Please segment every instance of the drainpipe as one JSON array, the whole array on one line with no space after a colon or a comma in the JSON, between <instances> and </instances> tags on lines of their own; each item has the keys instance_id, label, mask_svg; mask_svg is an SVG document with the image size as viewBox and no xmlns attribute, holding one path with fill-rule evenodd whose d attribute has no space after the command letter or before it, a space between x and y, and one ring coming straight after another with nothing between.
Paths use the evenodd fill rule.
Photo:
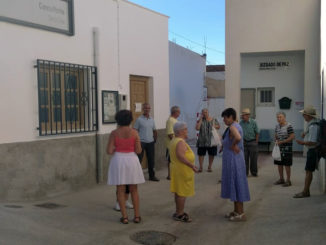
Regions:
<instances>
[{"instance_id":1,"label":"drainpipe","mask_svg":"<svg viewBox=\"0 0 326 245\"><path fill-rule=\"evenodd\" d=\"M95 135L95 153L96 173L96 182L99 183L102 179L102 166L101 164L102 160L101 139L98 133L99 127L99 122L97 122L98 127L96 132ZM98 38L99 32L99 31L97 27L93 27L92 31L93 45L93 66L97 67L98 68L99 62ZM97 73L97 82L99 81L99 77ZM97 86L99 88L98 83ZM98 69L97 70L98 73Z\"/></svg>"}]
</instances>

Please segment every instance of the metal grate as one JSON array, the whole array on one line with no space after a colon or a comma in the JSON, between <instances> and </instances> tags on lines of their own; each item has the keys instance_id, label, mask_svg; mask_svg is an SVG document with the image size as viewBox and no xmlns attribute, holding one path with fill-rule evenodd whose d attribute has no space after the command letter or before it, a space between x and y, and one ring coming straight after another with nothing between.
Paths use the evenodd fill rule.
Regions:
<instances>
[{"instance_id":1,"label":"metal grate","mask_svg":"<svg viewBox=\"0 0 326 245\"><path fill-rule=\"evenodd\" d=\"M173 235L169 233L150 230L148 231L141 231L131 235L130 237L131 239L132 240L140 244L147 245L172 245L176 240L176 236Z\"/></svg>"},{"instance_id":2,"label":"metal grate","mask_svg":"<svg viewBox=\"0 0 326 245\"><path fill-rule=\"evenodd\" d=\"M98 125L97 80L97 71L96 67L45 60L37 60L38 95L39 111L39 125L38 129L41 136L74 133L98 131Z\"/></svg>"}]
</instances>

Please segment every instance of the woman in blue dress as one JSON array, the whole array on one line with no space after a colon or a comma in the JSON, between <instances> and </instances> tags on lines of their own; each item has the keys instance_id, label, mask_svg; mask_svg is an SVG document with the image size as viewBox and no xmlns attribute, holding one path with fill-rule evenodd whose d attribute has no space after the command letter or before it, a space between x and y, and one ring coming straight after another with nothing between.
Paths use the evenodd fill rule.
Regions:
<instances>
[{"instance_id":1,"label":"woman in blue dress","mask_svg":"<svg viewBox=\"0 0 326 245\"><path fill-rule=\"evenodd\" d=\"M225 132L223 136L223 146L222 169L222 174L221 197L224 198L229 199L234 202L234 210L231 212L226 214L225 217L232 221L245 221L246 219L243 206L243 202L250 200L250 196L246 174L246 169L243 149L243 132L241 127L236 121L236 112L233 108L229 108L223 111L222 115L224 122L228 127Z\"/></svg>"}]
</instances>

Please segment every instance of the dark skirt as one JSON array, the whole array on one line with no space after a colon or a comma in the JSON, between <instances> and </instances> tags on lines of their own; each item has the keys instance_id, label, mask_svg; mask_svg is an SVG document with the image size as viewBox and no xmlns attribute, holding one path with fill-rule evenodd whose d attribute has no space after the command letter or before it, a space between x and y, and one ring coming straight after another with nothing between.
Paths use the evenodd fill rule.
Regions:
<instances>
[{"instance_id":1,"label":"dark skirt","mask_svg":"<svg viewBox=\"0 0 326 245\"><path fill-rule=\"evenodd\" d=\"M281 161L278 161L274 160L274 164L277 165L292 166L293 159L293 155L292 146L282 146L282 145L278 147L280 147L281 157Z\"/></svg>"}]
</instances>

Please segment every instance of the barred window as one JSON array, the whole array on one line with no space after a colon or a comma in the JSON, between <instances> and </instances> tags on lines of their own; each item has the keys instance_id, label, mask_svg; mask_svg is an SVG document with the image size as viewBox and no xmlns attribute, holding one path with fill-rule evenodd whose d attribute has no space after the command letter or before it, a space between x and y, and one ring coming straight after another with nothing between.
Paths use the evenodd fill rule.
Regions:
<instances>
[{"instance_id":1,"label":"barred window","mask_svg":"<svg viewBox=\"0 0 326 245\"><path fill-rule=\"evenodd\" d=\"M274 106L275 102L275 88L258 88L258 106Z\"/></svg>"},{"instance_id":2,"label":"barred window","mask_svg":"<svg viewBox=\"0 0 326 245\"><path fill-rule=\"evenodd\" d=\"M51 61L41 60L37 60L38 80L39 121L39 135L51 135L71 133L87 132L96 131L98 128L97 118L98 114L97 97L97 74L96 67L80 65Z\"/></svg>"}]
</instances>

